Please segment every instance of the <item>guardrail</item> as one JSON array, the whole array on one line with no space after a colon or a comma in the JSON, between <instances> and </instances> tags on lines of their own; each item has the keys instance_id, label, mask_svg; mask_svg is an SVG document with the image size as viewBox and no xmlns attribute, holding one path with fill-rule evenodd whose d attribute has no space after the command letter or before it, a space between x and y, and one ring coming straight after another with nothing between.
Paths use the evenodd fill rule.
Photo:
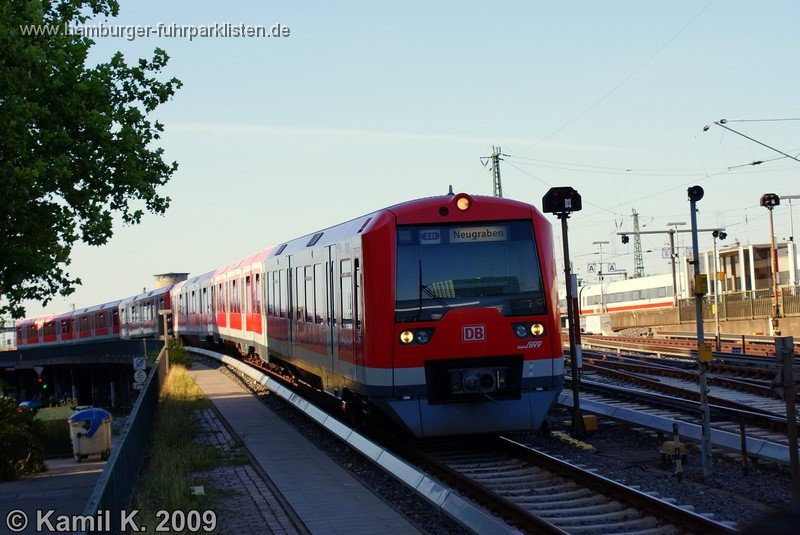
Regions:
<instances>
[{"instance_id":1,"label":"guardrail","mask_svg":"<svg viewBox=\"0 0 800 535\"><path fill-rule=\"evenodd\" d=\"M152 428L152 423L160 391L168 370L168 357L163 347L145 382L141 393L135 403L131 414L121 432L120 436L83 512L84 517L96 517L99 511L106 511L110 520L110 533L120 533L120 512L127 508L133 495L143 459L149 445ZM80 535L91 532L75 532Z\"/></svg>"}]
</instances>

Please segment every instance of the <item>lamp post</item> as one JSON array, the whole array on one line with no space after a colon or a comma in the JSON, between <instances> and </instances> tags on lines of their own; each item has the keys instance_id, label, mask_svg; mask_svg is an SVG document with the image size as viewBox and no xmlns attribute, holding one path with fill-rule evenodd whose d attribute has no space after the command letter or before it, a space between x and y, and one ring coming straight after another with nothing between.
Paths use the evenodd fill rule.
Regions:
<instances>
[{"instance_id":1,"label":"lamp post","mask_svg":"<svg viewBox=\"0 0 800 535\"><path fill-rule=\"evenodd\" d=\"M781 333L779 323L779 319L781 315L778 297L779 276L777 252L775 240L773 217L773 209L780 204L780 197L773 193L766 193L760 199L760 205L767 208L769 212L769 220L771 253L772 293L772 315L771 324L772 334L779 337Z\"/></svg>"},{"instance_id":2,"label":"lamp post","mask_svg":"<svg viewBox=\"0 0 800 535\"><path fill-rule=\"evenodd\" d=\"M603 282L604 278L603 273L603 253L602 246L605 244L609 244L609 241L594 241L592 245L599 245L600 249L600 254L599 271L598 273L600 285L600 297L601 313L605 313L606 309L604 299L604 295Z\"/></svg>"}]
</instances>

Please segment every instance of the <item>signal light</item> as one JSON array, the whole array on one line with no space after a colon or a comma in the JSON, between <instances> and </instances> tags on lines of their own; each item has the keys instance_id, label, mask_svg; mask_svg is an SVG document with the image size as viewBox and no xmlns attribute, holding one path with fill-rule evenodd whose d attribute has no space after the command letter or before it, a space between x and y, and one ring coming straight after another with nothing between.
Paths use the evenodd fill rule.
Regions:
<instances>
[{"instance_id":1,"label":"signal light","mask_svg":"<svg viewBox=\"0 0 800 535\"><path fill-rule=\"evenodd\" d=\"M693 186L687 189L689 200L695 202L699 201L703 198L704 194L704 189L700 186Z\"/></svg>"},{"instance_id":2,"label":"signal light","mask_svg":"<svg viewBox=\"0 0 800 535\"><path fill-rule=\"evenodd\" d=\"M542 197L543 209L544 212L557 214L558 213L576 212L582 210L582 202L580 194L573 187L553 187Z\"/></svg>"},{"instance_id":3,"label":"signal light","mask_svg":"<svg viewBox=\"0 0 800 535\"><path fill-rule=\"evenodd\" d=\"M772 193L768 193L763 195L760 199L760 205L767 208L767 209L772 210L776 206L780 205L780 197L776 194Z\"/></svg>"},{"instance_id":4,"label":"signal light","mask_svg":"<svg viewBox=\"0 0 800 535\"><path fill-rule=\"evenodd\" d=\"M37 378L37 383L41 383L40 384L43 382L43 378L40 376L38 377Z\"/></svg>"},{"instance_id":5,"label":"signal light","mask_svg":"<svg viewBox=\"0 0 800 535\"><path fill-rule=\"evenodd\" d=\"M629 236L625 235L622 235L621 238L622 243L625 244L629 243L630 239Z\"/></svg>"}]
</instances>

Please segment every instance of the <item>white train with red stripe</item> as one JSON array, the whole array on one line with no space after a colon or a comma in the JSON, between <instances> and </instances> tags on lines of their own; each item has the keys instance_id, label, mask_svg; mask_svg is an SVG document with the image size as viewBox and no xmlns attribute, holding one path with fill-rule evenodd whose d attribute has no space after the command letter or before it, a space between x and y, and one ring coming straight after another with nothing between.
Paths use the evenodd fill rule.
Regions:
<instances>
[{"instance_id":1,"label":"white train with red stripe","mask_svg":"<svg viewBox=\"0 0 800 535\"><path fill-rule=\"evenodd\" d=\"M585 315L602 313L604 308L607 313L654 309L674 306L672 274L660 274L643 277L612 281L602 283L602 296L600 283L583 286L579 289L581 314Z\"/></svg>"},{"instance_id":2,"label":"white train with red stripe","mask_svg":"<svg viewBox=\"0 0 800 535\"><path fill-rule=\"evenodd\" d=\"M158 331L157 307L172 308L175 335L193 343L202 342L235 345L242 354L256 355L265 361L279 361L319 388L339 397L347 408L381 412L419 437L539 428L563 385L563 363L557 307L557 288L551 225L534 206L512 200L459 194L417 200L393 206L262 251L234 263L155 292L150 292L111 304L106 309L119 324L118 337L152 336ZM41 318L18 323L24 335L30 322L37 326ZM21 347L31 346L23 335Z\"/></svg>"}]
</instances>

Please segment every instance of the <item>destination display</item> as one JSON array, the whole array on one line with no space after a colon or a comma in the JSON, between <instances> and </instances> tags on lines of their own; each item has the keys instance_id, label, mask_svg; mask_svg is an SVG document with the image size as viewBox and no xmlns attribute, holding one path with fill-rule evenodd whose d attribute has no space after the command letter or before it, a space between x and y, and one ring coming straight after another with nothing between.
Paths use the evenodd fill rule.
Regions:
<instances>
[{"instance_id":1,"label":"destination display","mask_svg":"<svg viewBox=\"0 0 800 535\"><path fill-rule=\"evenodd\" d=\"M508 237L507 226L485 226L483 227L472 227L454 228L450 229L450 243L465 243L482 242L507 241Z\"/></svg>"}]
</instances>

